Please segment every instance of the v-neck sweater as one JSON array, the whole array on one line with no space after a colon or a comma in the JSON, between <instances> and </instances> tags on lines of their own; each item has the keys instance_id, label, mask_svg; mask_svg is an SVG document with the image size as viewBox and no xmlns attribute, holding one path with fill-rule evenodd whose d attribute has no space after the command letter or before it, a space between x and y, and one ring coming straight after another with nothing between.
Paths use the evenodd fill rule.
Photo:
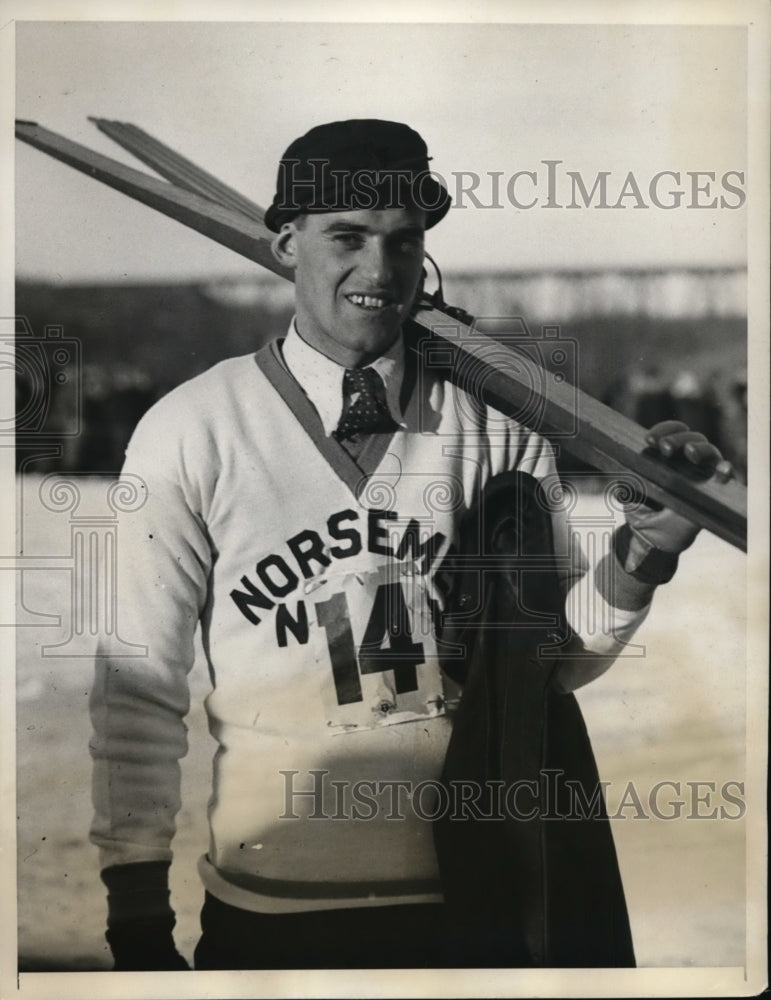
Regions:
<instances>
[{"instance_id":1,"label":"v-neck sweater","mask_svg":"<svg viewBox=\"0 0 771 1000\"><path fill-rule=\"evenodd\" d=\"M546 481L556 476L553 449L542 437L477 402L436 374L407 375L403 388L404 425L391 434L373 435L357 462L325 432L316 412L287 370L275 342L254 355L227 360L163 397L139 423L128 449L124 472L140 484L140 508L120 517L117 566L118 612L116 635L138 647L136 658L110 657L109 640L101 645L92 700L95 816L92 832L104 865L168 859L180 799L178 759L186 752L187 675L194 661L194 635L199 624L212 684L206 703L210 731L217 742L209 810L210 842L200 870L207 889L226 902L267 913L441 899L430 822L458 691L441 669L433 623L442 606L441 565L454 540L458 523L492 475L514 468ZM604 633L575 622L578 669L607 666L647 612L613 609L594 591ZM559 571L567 591L588 569L559 512L554 513Z\"/></svg>"}]
</instances>

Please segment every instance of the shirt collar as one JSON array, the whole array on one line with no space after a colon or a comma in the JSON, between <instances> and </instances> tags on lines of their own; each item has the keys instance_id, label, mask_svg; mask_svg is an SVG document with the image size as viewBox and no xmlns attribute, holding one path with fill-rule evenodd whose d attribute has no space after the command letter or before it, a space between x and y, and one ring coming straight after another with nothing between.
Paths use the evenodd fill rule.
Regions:
<instances>
[{"instance_id":1,"label":"shirt collar","mask_svg":"<svg viewBox=\"0 0 771 1000\"><path fill-rule=\"evenodd\" d=\"M282 353L286 366L316 409L322 422L325 433L329 436L337 429L344 407L343 388L344 367L333 361L304 341L298 332L294 317L282 346ZM389 412L397 424L404 427L400 398L404 374L404 350L403 339L401 333L389 350L377 358L368 366L376 370L383 380Z\"/></svg>"}]
</instances>

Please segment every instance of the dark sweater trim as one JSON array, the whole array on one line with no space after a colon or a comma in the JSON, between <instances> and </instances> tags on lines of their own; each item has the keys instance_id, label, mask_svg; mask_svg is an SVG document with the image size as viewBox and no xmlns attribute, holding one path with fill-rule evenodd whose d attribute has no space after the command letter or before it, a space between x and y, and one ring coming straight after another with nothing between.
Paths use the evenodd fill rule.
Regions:
<instances>
[{"instance_id":1,"label":"dark sweater trim","mask_svg":"<svg viewBox=\"0 0 771 1000\"><path fill-rule=\"evenodd\" d=\"M396 431L370 435L356 461L334 437L327 436L316 409L286 367L280 351L281 341L272 341L254 355L257 365L282 398L293 415L298 420L317 448L336 474L358 498L368 479L375 473L387 452ZM405 375L402 394L402 401L412 398L415 382L415 365L408 360L409 352L405 351Z\"/></svg>"}]
</instances>

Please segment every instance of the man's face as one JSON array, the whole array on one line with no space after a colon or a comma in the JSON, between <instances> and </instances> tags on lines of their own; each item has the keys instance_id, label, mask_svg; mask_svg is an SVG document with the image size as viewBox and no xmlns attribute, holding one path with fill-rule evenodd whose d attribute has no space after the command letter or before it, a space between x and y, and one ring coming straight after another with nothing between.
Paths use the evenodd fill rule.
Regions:
<instances>
[{"instance_id":1,"label":"man's face","mask_svg":"<svg viewBox=\"0 0 771 1000\"><path fill-rule=\"evenodd\" d=\"M420 278L424 256L425 212L416 208L390 208L381 210L356 210L303 216L299 222L287 223L277 241L282 260L295 270L297 327L303 339L330 358L347 368L365 365L392 346L412 305Z\"/></svg>"}]
</instances>

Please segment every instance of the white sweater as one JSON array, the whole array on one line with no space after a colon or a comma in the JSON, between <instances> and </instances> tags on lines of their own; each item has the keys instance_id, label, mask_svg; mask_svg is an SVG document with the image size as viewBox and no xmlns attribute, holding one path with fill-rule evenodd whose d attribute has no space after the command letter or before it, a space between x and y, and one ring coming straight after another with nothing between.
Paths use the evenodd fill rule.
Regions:
<instances>
[{"instance_id":1,"label":"white sweater","mask_svg":"<svg viewBox=\"0 0 771 1000\"><path fill-rule=\"evenodd\" d=\"M111 656L107 643L100 648L92 700L95 816L92 832L104 865L169 859L179 798L179 759L186 751L187 675L193 663L193 637L199 622L214 689L205 701L210 730L218 744L209 812L211 840L200 870L208 890L229 903L267 912L440 899L430 821L432 783L440 772L458 692L439 667L432 617L443 600L435 576L463 515L492 475L515 468L541 478L556 475L552 448L536 434L472 402L451 384L425 378L416 384L394 437L376 436L359 462L373 474L366 476L323 428L283 365L275 343L255 355L230 359L168 394L145 415L131 440L124 469L144 481L147 502L118 525L118 632L123 640L147 646L146 657ZM612 610L598 594L607 628L601 633L573 621L580 638L571 677L593 676L604 669L647 612ZM554 515L560 570L566 591L587 569L558 513Z\"/></svg>"}]
</instances>

